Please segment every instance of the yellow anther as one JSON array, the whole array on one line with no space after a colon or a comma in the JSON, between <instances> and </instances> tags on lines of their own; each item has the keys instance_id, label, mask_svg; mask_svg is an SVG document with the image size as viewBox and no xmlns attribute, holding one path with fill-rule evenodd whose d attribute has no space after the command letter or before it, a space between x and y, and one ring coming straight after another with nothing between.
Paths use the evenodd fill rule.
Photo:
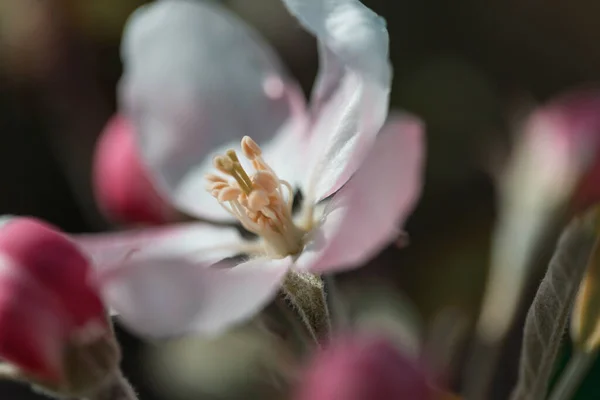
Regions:
<instances>
[{"instance_id":1,"label":"yellow anther","mask_svg":"<svg viewBox=\"0 0 600 400\"><path fill-rule=\"evenodd\" d=\"M222 202L236 200L241 193L241 190L237 188L229 186L230 187L223 188L219 193L217 197L218 200Z\"/></svg>"},{"instance_id":2,"label":"yellow anther","mask_svg":"<svg viewBox=\"0 0 600 400\"><path fill-rule=\"evenodd\" d=\"M269 197L267 193L261 190L254 190L248 197L248 207L251 211L256 212L260 211L265 207L269 205L270 203Z\"/></svg>"},{"instance_id":3,"label":"yellow anther","mask_svg":"<svg viewBox=\"0 0 600 400\"><path fill-rule=\"evenodd\" d=\"M267 171L257 171L252 179L254 185L262 189L268 193L272 193L274 191L279 187L279 183L277 179L273 174Z\"/></svg>"},{"instance_id":4,"label":"yellow anther","mask_svg":"<svg viewBox=\"0 0 600 400\"><path fill-rule=\"evenodd\" d=\"M243 136L241 143L241 148L244 155L250 160L254 160L257 157L262 155L262 151L256 142L248 136Z\"/></svg>"}]
</instances>

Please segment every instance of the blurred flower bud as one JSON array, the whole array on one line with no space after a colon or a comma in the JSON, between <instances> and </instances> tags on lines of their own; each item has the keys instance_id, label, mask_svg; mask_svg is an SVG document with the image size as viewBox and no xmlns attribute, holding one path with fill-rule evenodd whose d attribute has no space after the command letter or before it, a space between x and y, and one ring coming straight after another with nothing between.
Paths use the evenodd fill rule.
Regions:
<instances>
[{"instance_id":1,"label":"blurred flower bud","mask_svg":"<svg viewBox=\"0 0 600 400\"><path fill-rule=\"evenodd\" d=\"M0 357L18 371L16 378L26 380L46 390L67 395L86 393L100 385L117 370L120 354L100 297L90 281L91 269L87 260L70 240L53 227L35 219L15 217L1 220L0 229Z\"/></svg>"},{"instance_id":2,"label":"blurred flower bud","mask_svg":"<svg viewBox=\"0 0 600 400\"><path fill-rule=\"evenodd\" d=\"M578 143L579 156L584 169L583 173L575 189L572 200L572 206L576 212L580 212L600 201L600 88L592 88L585 90L578 90L562 96L552 103L548 108L556 113L557 117L561 119L563 130L574 142Z\"/></svg>"},{"instance_id":3,"label":"blurred flower bud","mask_svg":"<svg viewBox=\"0 0 600 400\"><path fill-rule=\"evenodd\" d=\"M534 111L524 124L522 133L516 140L513 152L498 181L499 203L498 220L493 237L491 263L487 289L478 326L478 334L486 343L499 343L510 328L521 297L529 270L533 266L535 251L546 236L553 223L561 216L571 200L578 211L600 200L600 192L593 180L600 178L600 162L595 168L600 141L600 90L578 90L559 97Z\"/></svg>"},{"instance_id":4,"label":"blurred flower bud","mask_svg":"<svg viewBox=\"0 0 600 400\"><path fill-rule=\"evenodd\" d=\"M332 342L330 346L317 355L311 364L304 379L300 383L295 400L369 400L373 399L386 400L406 399L417 400L426 400L439 398L428 381L428 377L421 365L403 354L389 341L383 337L371 336L341 338Z\"/></svg>"},{"instance_id":5,"label":"blurred flower bud","mask_svg":"<svg viewBox=\"0 0 600 400\"><path fill-rule=\"evenodd\" d=\"M134 129L130 122L122 116L116 114L108 122L100 136L96 147L94 165L93 178L96 200L105 215L116 222L127 224L149 224L153 225L171 222L176 219L178 214L173 207L159 195L149 178L149 174L142 164L136 146Z\"/></svg>"}]
</instances>

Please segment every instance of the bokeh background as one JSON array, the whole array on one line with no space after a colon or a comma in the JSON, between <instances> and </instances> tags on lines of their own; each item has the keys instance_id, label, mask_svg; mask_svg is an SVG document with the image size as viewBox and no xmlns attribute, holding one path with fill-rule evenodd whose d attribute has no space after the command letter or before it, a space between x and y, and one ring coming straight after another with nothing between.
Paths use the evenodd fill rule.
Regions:
<instances>
[{"instance_id":1,"label":"bokeh background","mask_svg":"<svg viewBox=\"0 0 600 400\"><path fill-rule=\"evenodd\" d=\"M488 265L490 236L495 214L494 187L490 172L506 158L519 118L533 106L571 87L592 83L600 79L600 3L593 0L490 0L485 2L474 0L366 0L362 1L387 20L391 41L391 55L395 71L391 106L411 111L426 120L428 151L425 192L422 200L407 225L411 245L401 250L391 247L366 268L343 277L343 286L350 289L357 279L387 283L409 299L426 329L441 311L454 306L469 325L477 315ZM119 45L125 20L142 0L0 0L0 180L2 184L0 214L32 215L46 219L69 232L100 231L112 228L95 206L89 177L94 143L105 122L116 110L115 88L121 72ZM278 0L225 0L221 1L258 29L270 41L307 92L318 68L315 43L286 12ZM156 389L156 377L147 372L147 345L119 330L125 354L124 369L145 400L169 398ZM493 398L505 398L516 376L521 320L516 323L494 384ZM26 388L10 383L0 383L0 399L39 399ZM580 399L600 398L600 386L591 375L580 392ZM541 267L547 262L550 253L542 252L539 257ZM536 289L533 284L528 299Z\"/></svg>"}]
</instances>

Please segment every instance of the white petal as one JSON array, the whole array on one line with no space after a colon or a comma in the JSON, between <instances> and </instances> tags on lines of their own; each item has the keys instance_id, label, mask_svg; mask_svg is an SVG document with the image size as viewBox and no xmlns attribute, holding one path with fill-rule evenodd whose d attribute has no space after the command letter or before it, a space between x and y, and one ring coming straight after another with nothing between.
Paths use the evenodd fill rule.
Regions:
<instances>
[{"instance_id":1,"label":"white petal","mask_svg":"<svg viewBox=\"0 0 600 400\"><path fill-rule=\"evenodd\" d=\"M386 118L388 109L388 100L391 83L391 69L388 58L388 35L384 20L357 0L283 0L291 13L295 15L306 28L318 38L321 64L312 100L312 135L308 150L310 157L308 164L303 167L308 171L303 188L309 200L317 201L333 193L343 185L356 170L367 153Z\"/></svg>"},{"instance_id":2,"label":"white petal","mask_svg":"<svg viewBox=\"0 0 600 400\"><path fill-rule=\"evenodd\" d=\"M215 335L220 333L232 325L253 317L267 303L273 298L293 261L289 258L279 260L257 259L235 266L198 264L182 260L156 259L129 263L106 273L99 279L107 303L119 313L120 318L126 326L139 334L160 337L192 333Z\"/></svg>"},{"instance_id":3,"label":"white petal","mask_svg":"<svg viewBox=\"0 0 600 400\"><path fill-rule=\"evenodd\" d=\"M265 145L279 133L286 134L300 127L304 116L304 101L301 93L290 79L269 47L260 37L240 20L215 3L206 1L170 1L164 0L141 8L131 18L126 27L122 52L124 63L124 75L120 84L120 100L125 114L135 125L144 161L154 173L157 183L178 207L197 216L227 220L232 219L205 190L204 174L212 171L212 157L218 148L238 148L243 135L249 135L261 145Z\"/></svg>"},{"instance_id":4,"label":"white petal","mask_svg":"<svg viewBox=\"0 0 600 400\"><path fill-rule=\"evenodd\" d=\"M324 219L319 227L315 229L313 242L309 243L297 261L295 266L315 272L330 272L358 267L373 257L397 236L405 219L411 212L420 194L422 186L422 171L424 155L424 141L421 123L416 118L406 117L396 117L385 126L362 166L349 182L335 195L327 206Z\"/></svg>"},{"instance_id":5,"label":"white petal","mask_svg":"<svg viewBox=\"0 0 600 400\"><path fill-rule=\"evenodd\" d=\"M247 244L232 227L220 227L204 223L190 223L118 232L94 234L77 235L71 236L75 242L93 261L98 270L136 259L183 257L198 261L215 262L242 252Z\"/></svg>"}]
</instances>

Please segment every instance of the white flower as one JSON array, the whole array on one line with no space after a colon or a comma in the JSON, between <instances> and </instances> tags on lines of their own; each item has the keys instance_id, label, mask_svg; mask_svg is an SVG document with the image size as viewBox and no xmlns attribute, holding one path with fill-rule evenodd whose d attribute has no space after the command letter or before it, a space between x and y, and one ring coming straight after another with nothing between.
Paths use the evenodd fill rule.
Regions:
<instances>
[{"instance_id":1,"label":"white flower","mask_svg":"<svg viewBox=\"0 0 600 400\"><path fill-rule=\"evenodd\" d=\"M319 273L351 269L360 266L393 240L420 194L423 147L422 125L415 117L396 115L382 128L387 116L391 74L388 58L388 36L383 19L356 0L282 0L290 12L318 39L321 65L308 108L299 89L264 42L249 27L213 2L164 0L137 10L127 25L123 47L125 70L120 89L122 112L134 125L141 155L161 193L183 212L208 220L241 224L259 238L254 240L243 239L232 226L200 222L108 235L79 237L78 242L95 259L105 297L129 327L141 333L159 336L189 332L216 333L255 314L272 299L290 269ZM292 214L292 202L296 189L302 193L301 210ZM244 261L217 261L240 254L248 255Z\"/></svg>"}]
</instances>

